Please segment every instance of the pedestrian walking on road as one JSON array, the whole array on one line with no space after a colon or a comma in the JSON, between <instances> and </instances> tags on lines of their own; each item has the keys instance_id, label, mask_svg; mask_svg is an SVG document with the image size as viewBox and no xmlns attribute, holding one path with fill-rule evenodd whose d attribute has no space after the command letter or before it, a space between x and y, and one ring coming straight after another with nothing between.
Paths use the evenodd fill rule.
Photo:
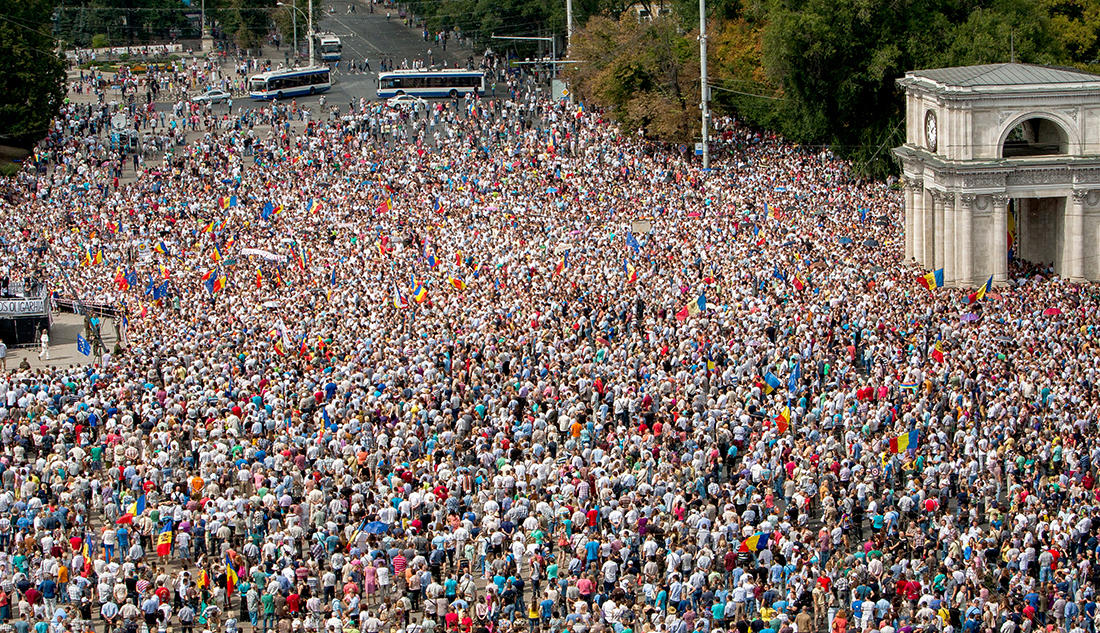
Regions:
<instances>
[{"instance_id":1,"label":"pedestrian walking on road","mask_svg":"<svg viewBox=\"0 0 1100 633\"><path fill-rule=\"evenodd\" d=\"M40 360L49 361L49 335L47 329L43 328L40 335L40 351L38 355Z\"/></svg>"}]
</instances>

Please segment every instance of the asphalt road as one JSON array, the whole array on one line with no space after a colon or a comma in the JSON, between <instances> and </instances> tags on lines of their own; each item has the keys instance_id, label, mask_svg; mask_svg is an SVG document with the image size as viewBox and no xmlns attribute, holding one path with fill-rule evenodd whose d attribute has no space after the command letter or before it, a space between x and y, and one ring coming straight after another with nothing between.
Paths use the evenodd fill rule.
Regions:
<instances>
[{"instance_id":1,"label":"asphalt road","mask_svg":"<svg viewBox=\"0 0 1100 633\"><path fill-rule=\"evenodd\" d=\"M338 70L333 76L333 87L325 94L327 103L345 106L362 98L377 100L376 79L381 59L385 58L398 68L406 59L411 67L414 59L428 60L428 51L432 51L432 61L439 66L446 60L449 67L464 66L473 52L450 41L445 51L435 41L425 41L420 30L405 26L396 9L390 8L391 15L387 19L387 8L377 4L372 15L369 3L361 0L335 0L334 5L335 11L327 14L314 28L319 32L333 32L342 39L343 55ZM364 59L368 60L372 71L368 73L349 73L345 63L352 59L358 66ZM265 49L265 56L274 61L284 59L284 50ZM300 104L316 103L320 97L296 97ZM248 107L249 100L234 99L234 111L240 106ZM155 107L159 110L171 110L172 104L159 102ZM228 106L221 104L213 106L216 112L224 112ZM355 3L355 13L347 13L348 3Z\"/></svg>"},{"instance_id":2,"label":"asphalt road","mask_svg":"<svg viewBox=\"0 0 1100 633\"><path fill-rule=\"evenodd\" d=\"M333 4L335 10L324 17L316 27L319 31L333 32L340 37L343 45L343 60L327 99L331 103L342 104L365 97L370 100L376 99L376 78L380 59L386 57L398 68L405 59L411 66L414 59L426 60L430 49L435 63L440 65L445 58L449 66L464 65L472 52L449 43L445 52L435 41L425 41L419 29L405 27L395 8L390 10L391 16L387 19L387 9L379 5L375 6L374 13L370 13L369 4L360 0L352 0L356 9L354 13L347 13L348 1L336 0ZM348 74L342 65L349 59L359 63L364 59L368 59L373 72L361 74Z\"/></svg>"}]
</instances>

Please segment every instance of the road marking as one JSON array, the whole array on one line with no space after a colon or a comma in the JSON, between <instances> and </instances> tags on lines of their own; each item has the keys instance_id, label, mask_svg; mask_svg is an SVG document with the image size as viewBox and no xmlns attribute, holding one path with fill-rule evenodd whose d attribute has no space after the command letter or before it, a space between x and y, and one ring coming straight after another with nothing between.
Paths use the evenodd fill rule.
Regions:
<instances>
[{"instance_id":1,"label":"road marking","mask_svg":"<svg viewBox=\"0 0 1100 633\"><path fill-rule=\"evenodd\" d=\"M355 34L355 30L353 29L347 24L341 20L335 15L328 16L350 32ZM382 55L383 51L366 38L359 36L355 36L363 40L367 45ZM361 54L361 51L355 47L349 44L349 47L353 48L354 52L358 55L365 58L366 56Z\"/></svg>"}]
</instances>

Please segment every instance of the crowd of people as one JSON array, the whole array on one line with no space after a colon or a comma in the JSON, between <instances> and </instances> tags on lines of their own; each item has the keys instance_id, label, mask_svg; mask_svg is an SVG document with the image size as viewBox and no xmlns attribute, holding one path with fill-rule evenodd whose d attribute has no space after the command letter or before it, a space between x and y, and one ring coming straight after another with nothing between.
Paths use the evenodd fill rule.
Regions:
<instances>
[{"instance_id":1,"label":"crowd of people","mask_svg":"<svg viewBox=\"0 0 1100 633\"><path fill-rule=\"evenodd\" d=\"M298 117L302 104L260 104L126 174L104 138L108 109L68 105L29 167L0 185L4 274L49 279L59 295L118 310L120 341L80 366L12 367L0 375L0 619L18 633L127 632L508 633L829 633L1095 631L1099 491L1095 486L1098 301L1094 286L1063 283L1046 267L1014 267L1012 284L968 305L964 289L924 290L904 258L899 183L861 180L836 156L725 120L717 121L713 168L705 173L693 156L625 134L601 111L540 96L517 77L498 99L459 99L396 108L367 100L335 106L333 116Z\"/></svg>"}]
</instances>

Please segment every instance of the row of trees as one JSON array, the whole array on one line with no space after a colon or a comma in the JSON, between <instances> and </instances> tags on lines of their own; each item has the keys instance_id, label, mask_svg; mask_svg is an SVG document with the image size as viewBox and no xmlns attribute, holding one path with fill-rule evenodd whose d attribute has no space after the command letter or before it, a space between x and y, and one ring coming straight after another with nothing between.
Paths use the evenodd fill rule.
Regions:
<instances>
[{"instance_id":1,"label":"row of trees","mask_svg":"<svg viewBox=\"0 0 1100 633\"><path fill-rule=\"evenodd\" d=\"M188 17L188 7L178 0L62 0L57 3L55 27L56 35L67 44L82 47L115 45L119 46L174 39L199 37L197 22Z\"/></svg>"},{"instance_id":2,"label":"row of trees","mask_svg":"<svg viewBox=\"0 0 1100 633\"><path fill-rule=\"evenodd\" d=\"M200 0L58 0L56 8L55 35L65 44L80 47L120 46L185 39L197 39L200 35L199 28ZM299 41L304 43L306 35L304 13L307 9L307 0L298 0L299 14L292 7L292 0L281 3L277 0L205 0L206 21L218 35L242 48L255 48L267 41L274 28L286 43L293 40L296 14ZM314 0L314 20L321 18L323 0Z\"/></svg>"},{"instance_id":3,"label":"row of trees","mask_svg":"<svg viewBox=\"0 0 1100 633\"><path fill-rule=\"evenodd\" d=\"M52 119L58 111L65 96L65 65L59 54L51 30L52 0L0 0L0 59L4 59L5 69L0 74L0 145L30 147L45 134Z\"/></svg>"},{"instance_id":4,"label":"row of trees","mask_svg":"<svg viewBox=\"0 0 1100 633\"><path fill-rule=\"evenodd\" d=\"M66 47L94 47L138 44L199 37L197 14L200 0L0 0L0 56L8 66L0 76L0 144L29 148L46 134L50 122L57 113L65 97L65 63L59 51ZM224 38L243 48L256 48L268 39L274 26L288 44L293 38L292 0L281 6L278 0L205 0L207 22ZM297 14L298 41L306 42L306 21L303 14ZM314 21L319 21L323 8L323 0L314 0ZM308 6L306 0L298 0L297 7L304 12Z\"/></svg>"},{"instance_id":5,"label":"row of trees","mask_svg":"<svg viewBox=\"0 0 1100 633\"><path fill-rule=\"evenodd\" d=\"M902 99L894 81L910 69L1010 61L1095 67L1100 51L1100 0L754 0L720 0L708 5L708 63L717 113L730 113L760 126L775 129L797 142L828 145L854 160L863 173L880 175L892 169L888 149L903 142ZM570 69L575 94L609 109L626 127L668 142L687 142L699 136L698 7L693 1L673 0L664 4L671 11L650 21L640 21L632 14L592 17L575 36L570 56L585 62Z\"/></svg>"}]
</instances>

